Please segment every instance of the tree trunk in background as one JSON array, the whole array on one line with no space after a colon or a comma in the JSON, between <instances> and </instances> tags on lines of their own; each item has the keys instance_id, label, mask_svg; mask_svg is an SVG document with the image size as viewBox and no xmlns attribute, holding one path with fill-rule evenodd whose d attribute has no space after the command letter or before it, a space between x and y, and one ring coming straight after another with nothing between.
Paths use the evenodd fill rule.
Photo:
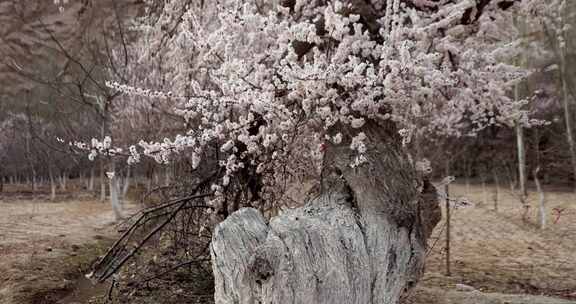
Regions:
<instances>
[{"instance_id":1,"label":"tree trunk in background","mask_svg":"<svg viewBox=\"0 0 576 304\"><path fill-rule=\"evenodd\" d=\"M534 132L535 141L536 167L533 172L535 184L536 184L537 191L539 195L539 215L540 229L545 229L546 225L546 199L544 191L540 182L541 157L540 137L540 133L537 128Z\"/></svg>"},{"instance_id":2,"label":"tree trunk in background","mask_svg":"<svg viewBox=\"0 0 576 304\"><path fill-rule=\"evenodd\" d=\"M131 173L130 166L128 166L122 189L122 199L125 199L127 193L129 188L130 182L130 177Z\"/></svg>"},{"instance_id":3,"label":"tree trunk in background","mask_svg":"<svg viewBox=\"0 0 576 304\"><path fill-rule=\"evenodd\" d=\"M49 167L49 173L50 187L51 193L50 198L53 202L56 198L56 183L53 171L50 165Z\"/></svg>"},{"instance_id":4,"label":"tree trunk in background","mask_svg":"<svg viewBox=\"0 0 576 304\"><path fill-rule=\"evenodd\" d=\"M154 172L153 177L154 184L158 186L159 184L160 186L160 180L159 173Z\"/></svg>"},{"instance_id":5,"label":"tree trunk in background","mask_svg":"<svg viewBox=\"0 0 576 304\"><path fill-rule=\"evenodd\" d=\"M93 192L94 190L94 174L95 176L94 170L94 166L92 166L90 172L90 176L88 185L87 189L88 191Z\"/></svg>"},{"instance_id":6,"label":"tree trunk in background","mask_svg":"<svg viewBox=\"0 0 576 304\"><path fill-rule=\"evenodd\" d=\"M56 183L53 176L50 177L50 182L51 196L50 196L52 201L54 201L56 198Z\"/></svg>"},{"instance_id":7,"label":"tree trunk in background","mask_svg":"<svg viewBox=\"0 0 576 304\"><path fill-rule=\"evenodd\" d=\"M528 194L526 187L527 178L526 173L526 154L525 147L524 132L522 124L520 120L516 120L515 130L517 141L518 170L518 179L520 190L520 199L523 205ZM523 38L524 38L526 24L521 20L514 16L514 22L518 28ZM514 87L514 100L517 101L521 100L520 93L520 85L517 83ZM523 54L520 53L516 61L516 65L520 67L525 66L525 60Z\"/></svg>"},{"instance_id":8,"label":"tree trunk in background","mask_svg":"<svg viewBox=\"0 0 576 304\"><path fill-rule=\"evenodd\" d=\"M104 162L101 158L100 163L100 201L104 202L106 199L106 180L105 171Z\"/></svg>"},{"instance_id":9,"label":"tree trunk in background","mask_svg":"<svg viewBox=\"0 0 576 304\"><path fill-rule=\"evenodd\" d=\"M36 193L38 189L38 185L37 176L36 170L33 170L32 181L33 192L34 194Z\"/></svg>"},{"instance_id":10,"label":"tree trunk in background","mask_svg":"<svg viewBox=\"0 0 576 304\"><path fill-rule=\"evenodd\" d=\"M146 188L147 192L149 192L152 190L153 176L153 169L151 165L148 165L145 176Z\"/></svg>"},{"instance_id":11,"label":"tree trunk in background","mask_svg":"<svg viewBox=\"0 0 576 304\"><path fill-rule=\"evenodd\" d=\"M170 166L166 166L165 171L165 181L164 185L167 186L171 185L170 184L171 176L170 178L171 169L170 171Z\"/></svg>"},{"instance_id":12,"label":"tree trunk in background","mask_svg":"<svg viewBox=\"0 0 576 304\"><path fill-rule=\"evenodd\" d=\"M63 172L60 178L60 187L62 191L66 191L67 181L67 173L65 172Z\"/></svg>"},{"instance_id":13,"label":"tree trunk in background","mask_svg":"<svg viewBox=\"0 0 576 304\"><path fill-rule=\"evenodd\" d=\"M30 146L30 140L31 136L30 131L27 132L29 132L27 136L25 136L25 153L29 168L32 170L32 177L28 176L29 180L28 181L28 185L32 185L32 188L33 196L35 196L37 188L36 181L36 172L33 161L32 160Z\"/></svg>"},{"instance_id":14,"label":"tree trunk in background","mask_svg":"<svg viewBox=\"0 0 576 304\"><path fill-rule=\"evenodd\" d=\"M441 217L436 190L428 181L419 177L407 155L398 142L394 130L384 133L392 127L368 126L363 129L369 139L367 157L370 163L355 169L348 164L354 156L349 148L349 139L339 146L329 145L325 152L325 164L331 164L324 168L321 189L307 201L304 207L290 210L272 219L268 224L260 212L250 207L234 213L215 228L211 245L211 253L215 278L215 304L242 303L337 303L358 304L375 303L396 304L414 287L423 274L428 238Z\"/></svg>"},{"instance_id":15,"label":"tree trunk in background","mask_svg":"<svg viewBox=\"0 0 576 304\"><path fill-rule=\"evenodd\" d=\"M527 195L526 182L526 154L525 149L524 132L522 126L517 122L516 127L517 146L518 164L518 172L519 176L518 176L520 191L520 195L524 197L528 196Z\"/></svg>"},{"instance_id":16,"label":"tree trunk in background","mask_svg":"<svg viewBox=\"0 0 576 304\"><path fill-rule=\"evenodd\" d=\"M84 172L81 172L79 178L81 183L84 183L83 188L87 190L89 185L88 184L88 180L84 174Z\"/></svg>"},{"instance_id":17,"label":"tree trunk in background","mask_svg":"<svg viewBox=\"0 0 576 304\"><path fill-rule=\"evenodd\" d=\"M540 183L539 176L540 167L538 167L534 170L533 175L534 173L534 179L539 197L539 219L540 229L545 229L546 225L546 221L545 194L542 188Z\"/></svg>"},{"instance_id":18,"label":"tree trunk in background","mask_svg":"<svg viewBox=\"0 0 576 304\"><path fill-rule=\"evenodd\" d=\"M481 178L482 189L482 193L483 205L487 205L488 200L487 197L486 184L486 180L485 173L482 173Z\"/></svg>"},{"instance_id":19,"label":"tree trunk in background","mask_svg":"<svg viewBox=\"0 0 576 304\"><path fill-rule=\"evenodd\" d=\"M560 74L562 85L562 90L563 98L562 98L565 122L566 134L570 154L573 173L574 183L574 190L576 193L576 149L573 136L572 121L572 116L569 97L567 79L566 73L567 73L565 48L561 47L560 48L561 65Z\"/></svg>"},{"instance_id":20,"label":"tree trunk in background","mask_svg":"<svg viewBox=\"0 0 576 304\"><path fill-rule=\"evenodd\" d=\"M122 210L119 198L119 193L118 177L115 171L115 161L111 158L109 166L109 173L112 173L112 175L108 177L109 183L110 202L113 210L116 222L122 218Z\"/></svg>"},{"instance_id":21,"label":"tree trunk in background","mask_svg":"<svg viewBox=\"0 0 576 304\"><path fill-rule=\"evenodd\" d=\"M449 181L444 186L444 194L446 221L445 223L446 227L445 242L446 240L445 247L445 256L446 276L451 276L451 219L450 196ZM446 163L445 172L446 178L450 178L450 159L447 159Z\"/></svg>"},{"instance_id":22,"label":"tree trunk in background","mask_svg":"<svg viewBox=\"0 0 576 304\"><path fill-rule=\"evenodd\" d=\"M493 198L494 205L494 209L497 213L498 209L498 205L500 192L499 185L499 179L498 174L495 168L492 168L493 179L495 184Z\"/></svg>"}]
</instances>

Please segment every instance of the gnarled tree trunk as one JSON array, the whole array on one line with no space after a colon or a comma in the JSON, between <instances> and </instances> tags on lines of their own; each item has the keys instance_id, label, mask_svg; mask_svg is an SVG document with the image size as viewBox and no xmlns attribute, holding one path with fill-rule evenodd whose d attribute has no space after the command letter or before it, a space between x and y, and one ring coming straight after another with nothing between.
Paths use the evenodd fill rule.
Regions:
<instances>
[{"instance_id":1,"label":"gnarled tree trunk","mask_svg":"<svg viewBox=\"0 0 576 304\"><path fill-rule=\"evenodd\" d=\"M389 304L398 303L418 281L423 273L427 240L441 216L435 189L430 183L418 175L408 154L404 152L392 127L372 125L363 129L369 139L367 156L369 163L354 169L349 165L354 156L349 148L350 137L338 146L331 145L326 148L324 175L319 191L308 200L304 207L291 210L271 219L268 224L259 211L250 208L238 210L216 227L212 238L211 250L215 283L215 299L217 304L238 303L359 303Z\"/></svg>"}]
</instances>

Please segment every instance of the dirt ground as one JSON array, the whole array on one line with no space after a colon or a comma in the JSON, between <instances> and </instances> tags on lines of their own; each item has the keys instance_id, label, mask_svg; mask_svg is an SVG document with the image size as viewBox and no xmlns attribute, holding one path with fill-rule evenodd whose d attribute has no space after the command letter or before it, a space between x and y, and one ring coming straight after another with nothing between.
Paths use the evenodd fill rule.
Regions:
<instances>
[{"instance_id":1,"label":"dirt ground","mask_svg":"<svg viewBox=\"0 0 576 304\"><path fill-rule=\"evenodd\" d=\"M427 272L414 294L406 301L411 304L561 304L576 303L576 195L559 190L547 192L547 205L548 225L543 231L537 227L537 194L531 192L528 200L530 207L526 213L518 199L511 191L501 188L498 200L498 211L494 210L494 186L488 186L484 192L481 186L450 185L450 197L455 198L466 196L472 203L471 207L452 209L451 242L451 276L446 276L445 224L440 222L431 240ZM0 200L0 304L61 304L88 303L90 286L81 281L83 295L76 296L70 292L79 286L77 279L85 272L94 258L103 252L114 234L111 223L112 215L109 206L88 198L66 198L54 203L9 195ZM152 289L137 300L159 298L168 299L158 290ZM185 299L185 294L178 294L176 298ZM555 210L563 210L559 219ZM102 286L92 292L102 292ZM170 282L157 282L159 286Z\"/></svg>"},{"instance_id":2,"label":"dirt ground","mask_svg":"<svg viewBox=\"0 0 576 304\"><path fill-rule=\"evenodd\" d=\"M467 197L472 203L471 207L452 209L451 242L451 277L446 276L445 223L440 223L436 229L430 244L434 246L429 255L427 272L411 303L471 303L532 303L537 304L566 302L547 298L513 297L498 294L542 295L576 301L576 198L574 194L561 191L551 191L546 193L548 225L543 231L538 228L538 194L530 191L528 202L529 208L523 221L525 209L516 195L509 189L501 188L498 197L498 211L494 210L495 186L487 186L484 191L481 185L468 186L455 184L450 186L450 198ZM466 284L465 289L476 289L472 292L457 291L457 284ZM555 208L563 211L561 217L557 220Z\"/></svg>"},{"instance_id":3,"label":"dirt ground","mask_svg":"<svg viewBox=\"0 0 576 304\"><path fill-rule=\"evenodd\" d=\"M57 202L46 201L41 192L33 200L31 194L8 188L8 193L3 193L0 202L0 304L45 304L68 303L62 301L77 285L77 281L92 263L93 259L104 252L115 234L113 227L113 213L108 204L96 201L87 195L78 195L72 200L70 195L60 195Z\"/></svg>"}]
</instances>

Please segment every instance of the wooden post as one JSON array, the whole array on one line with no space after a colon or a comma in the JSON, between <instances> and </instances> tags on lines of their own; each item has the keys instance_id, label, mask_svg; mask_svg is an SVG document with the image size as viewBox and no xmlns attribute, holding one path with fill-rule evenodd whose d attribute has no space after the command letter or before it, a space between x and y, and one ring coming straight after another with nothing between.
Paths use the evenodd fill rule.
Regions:
<instances>
[{"instance_id":1,"label":"wooden post","mask_svg":"<svg viewBox=\"0 0 576 304\"><path fill-rule=\"evenodd\" d=\"M498 212L499 191L499 181L498 174L495 168L492 168L492 172L495 185L494 186L493 200L494 204L494 211L497 212Z\"/></svg>"},{"instance_id":2,"label":"wooden post","mask_svg":"<svg viewBox=\"0 0 576 304\"><path fill-rule=\"evenodd\" d=\"M450 207L449 196L449 187L447 183L445 186L446 198L445 202L446 214L446 275L451 277L450 260L450 249L451 229L450 225L451 219Z\"/></svg>"},{"instance_id":3,"label":"wooden post","mask_svg":"<svg viewBox=\"0 0 576 304\"><path fill-rule=\"evenodd\" d=\"M451 223L450 202L449 187L449 183L445 183L445 194L446 222L446 275L451 277L450 260L450 247L451 233L450 229ZM446 174L449 178L450 168L450 163L448 160L446 167Z\"/></svg>"}]
</instances>

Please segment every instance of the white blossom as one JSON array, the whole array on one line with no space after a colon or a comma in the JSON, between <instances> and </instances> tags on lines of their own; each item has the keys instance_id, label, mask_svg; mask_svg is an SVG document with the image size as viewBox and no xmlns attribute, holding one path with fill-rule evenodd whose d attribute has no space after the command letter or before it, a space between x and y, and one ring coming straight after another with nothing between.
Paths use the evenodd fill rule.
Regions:
<instances>
[{"instance_id":1,"label":"white blossom","mask_svg":"<svg viewBox=\"0 0 576 304\"><path fill-rule=\"evenodd\" d=\"M194 170L200 166L211 145L216 144L223 155L218 161L225 171L219 187L228 185L239 169L254 164L258 174L265 173L279 179L274 168L285 167L297 171L306 164L321 164L326 147L324 141L341 144L344 136L337 127L351 127L350 148L355 155L350 165L356 167L368 162L369 139L364 130L382 123L395 123L403 144L408 144L415 133L454 136L473 135L490 125L537 124L525 109L530 99L512 100L510 92L517 83L530 73L511 64L518 49L519 34L513 22L517 9L501 10L494 2L487 5L476 24L468 26L460 22L467 11L478 4L472 0L446 1L414 0L410 8L398 0L383 0L381 4L386 8L377 37L366 28L358 14L350 13L341 1L315 3L297 0L296 9L302 17L292 18L290 11L271 2L260 5L252 0L207 2L203 8L177 0L167 0L160 14L136 26L145 33L133 51L139 55L141 68L151 72L135 86L111 81L106 86L122 93L131 103L124 111L150 109L149 100L156 101L173 114L182 117L189 128L184 134L158 141L142 141L128 150L128 163L139 162L141 154L166 163L175 152L190 158ZM90 148L92 160L98 154L121 154L122 150L112 146L112 138L106 136L102 141L93 139ZM295 41L310 43L313 47L305 54L296 54ZM528 7L541 8L546 1L529 0L520 7L529 12ZM325 34L318 36L315 19L323 21ZM254 163L244 163L238 154L239 146L246 147L242 155ZM157 57L163 58L160 76L154 67ZM176 24L171 35L166 35L166 24ZM560 37L570 28L555 26ZM173 21L175 11L182 13L178 23ZM214 188L220 194L223 188Z\"/></svg>"}]
</instances>

